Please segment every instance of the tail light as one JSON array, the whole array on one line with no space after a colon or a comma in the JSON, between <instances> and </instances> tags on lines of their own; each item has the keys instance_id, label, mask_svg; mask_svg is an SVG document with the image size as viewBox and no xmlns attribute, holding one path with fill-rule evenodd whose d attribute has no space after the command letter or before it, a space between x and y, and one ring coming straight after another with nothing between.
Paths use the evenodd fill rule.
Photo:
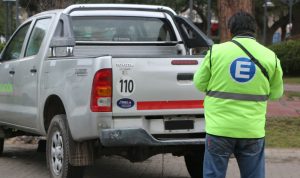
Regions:
<instances>
[{"instance_id":1,"label":"tail light","mask_svg":"<svg viewBox=\"0 0 300 178\"><path fill-rule=\"evenodd\" d=\"M92 113L93 112L112 112L112 69L101 69L95 74L92 87L91 100L91 105L90 105Z\"/></svg>"}]
</instances>

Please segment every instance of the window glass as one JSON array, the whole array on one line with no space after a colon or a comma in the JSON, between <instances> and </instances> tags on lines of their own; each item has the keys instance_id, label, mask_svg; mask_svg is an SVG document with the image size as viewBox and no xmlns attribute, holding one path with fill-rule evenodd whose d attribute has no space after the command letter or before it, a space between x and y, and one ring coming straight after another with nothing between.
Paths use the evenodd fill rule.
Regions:
<instances>
[{"instance_id":1,"label":"window glass","mask_svg":"<svg viewBox=\"0 0 300 178\"><path fill-rule=\"evenodd\" d=\"M30 23L26 23L28 24L23 25L13 37L11 41L9 43L6 49L3 53L2 58L3 61L6 61L14 59L18 59L20 56L22 48L24 41L25 38L30 25Z\"/></svg>"},{"instance_id":2,"label":"window glass","mask_svg":"<svg viewBox=\"0 0 300 178\"><path fill-rule=\"evenodd\" d=\"M46 34L47 30L49 27L51 19L49 18L45 19L41 19L37 21L34 27L30 36L28 44L26 49L25 56L29 56L36 55L39 51L41 44Z\"/></svg>"},{"instance_id":3,"label":"window glass","mask_svg":"<svg viewBox=\"0 0 300 178\"><path fill-rule=\"evenodd\" d=\"M97 17L93 16L87 17L81 17L74 16L72 19L74 33L77 41L123 41L121 42L131 41L135 42L142 41L149 41L153 42L158 41L176 41L176 38L172 29L169 23L164 19L157 18L139 17Z\"/></svg>"}]
</instances>

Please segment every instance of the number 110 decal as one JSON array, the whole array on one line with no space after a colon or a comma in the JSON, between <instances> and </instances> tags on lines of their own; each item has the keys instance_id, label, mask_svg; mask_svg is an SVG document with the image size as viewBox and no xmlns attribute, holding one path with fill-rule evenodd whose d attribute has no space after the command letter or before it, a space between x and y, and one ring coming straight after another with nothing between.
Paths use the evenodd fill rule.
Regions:
<instances>
[{"instance_id":1,"label":"number 110 decal","mask_svg":"<svg viewBox=\"0 0 300 178\"><path fill-rule=\"evenodd\" d=\"M133 80L125 80L121 79L120 82L121 87L120 89L121 93L126 92L124 93L130 92L128 93L132 93L132 92L134 88L134 85Z\"/></svg>"},{"instance_id":2,"label":"number 110 decal","mask_svg":"<svg viewBox=\"0 0 300 178\"><path fill-rule=\"evenodd\" d=\"M121 77L117 84L117 88L119 93L124 96L130 96L133 92L135 88L135 84L134 81L131 77L127 76L123 76L122 79Z\"/></svg>"}]
</instances>

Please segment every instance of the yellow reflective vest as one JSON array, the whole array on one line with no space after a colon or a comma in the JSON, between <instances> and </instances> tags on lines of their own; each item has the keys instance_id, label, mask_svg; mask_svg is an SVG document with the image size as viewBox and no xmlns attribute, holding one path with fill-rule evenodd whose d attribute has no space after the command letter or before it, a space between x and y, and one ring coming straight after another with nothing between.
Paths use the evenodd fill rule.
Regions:
<instances>
[{"instance_id":1,"label":"yellow reflective vest","mask_svg":"<svg viewBox=\"0 0 300 178\"><path fill-rule=\"evenodd\" d=\"M249 56L240 48L231 41L220 44L214 45L200 65L194 76L194 83L197 89L206 93L204 104L206 127L206 133L214 135L235 138L261 138L265 136L265 127L267 103L267 99L277 99L281 97L283 93L282 71L280 61L272 51L260 44L254 38L238 36L232 39L237 41L245 47L261 64L266 70L269 77L269 81L264 75L259 67L251 61Z\"/></svg>"}]
</instances>

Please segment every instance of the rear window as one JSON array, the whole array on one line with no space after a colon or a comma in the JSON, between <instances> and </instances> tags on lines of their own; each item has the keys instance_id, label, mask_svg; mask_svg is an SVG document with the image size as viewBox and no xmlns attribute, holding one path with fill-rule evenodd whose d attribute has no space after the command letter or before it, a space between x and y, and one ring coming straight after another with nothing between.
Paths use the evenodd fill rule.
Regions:
<instances>
[{"instance_id":1,"label":"rear window","mask_svg":"<svg viewBox=\"0 0 300 178\"><path fill-rule=\"evenodd\" d=\"M131 42L148 41L152 42L163 41L176 41L176 38L170 24L165 19L142 17L81 17L73 16L72 19L74 34L77 41L98 41L113 42L111 41L120 42Z\"/></svg>"}]
</instances>

